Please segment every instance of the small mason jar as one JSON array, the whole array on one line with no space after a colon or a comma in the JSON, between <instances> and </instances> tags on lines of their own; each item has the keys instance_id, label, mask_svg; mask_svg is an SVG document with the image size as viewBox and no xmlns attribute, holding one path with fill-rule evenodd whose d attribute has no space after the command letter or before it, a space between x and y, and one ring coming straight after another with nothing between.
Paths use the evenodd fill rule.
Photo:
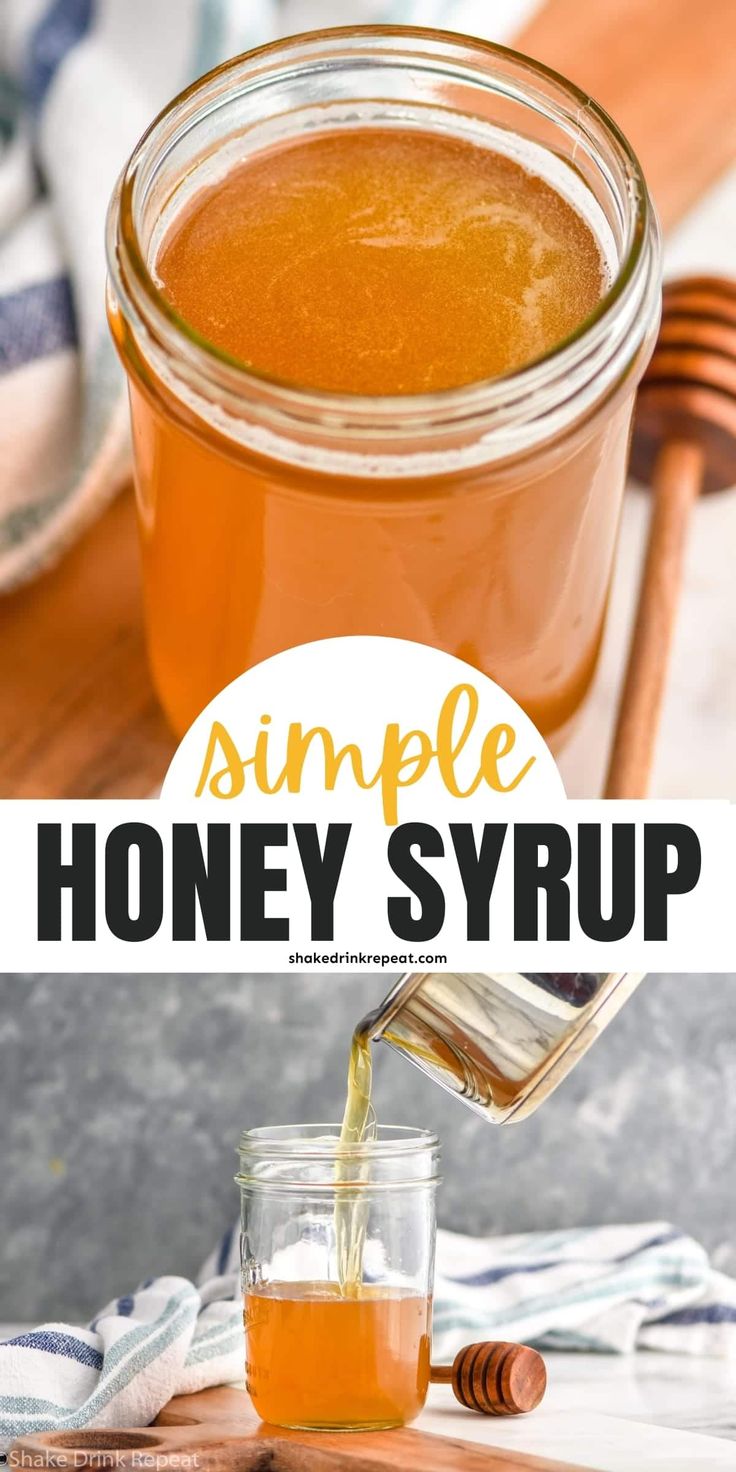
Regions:
<instances>
[{"instance_id":1,"label":"small mason jar","mask_svg":"<svg viewBox=\"0 0 736 1472\"><path fill-rule=\"evenodd\" d=\"M615 551L635 391L655 340L661 300L658 229L638 161L611 118L574 85L523 55L455 33L379 25L295 36L233 60L198 81L165 109L138 144L113 195L108 224L109 319L129 383L148 644L157 691L176 733L182 734L211 698L237 675L267 657L302 643L333 636L382 634L442 647L492 677L518 701L552 744L559 744L588 690L596 667ZM544 356L506 376L423 394L370 396L320 391L269 376L215 348L177 314L162 291L155 266L162 241L195 194L262 150L320 133L364 127L447 134L516 158L576 206L597 237L611 284L588 319Z\"/></svg>"},{"instance_id":2,"label":"small mason jar","mask_svg":"<svg viewBox=\"0 0 736 1472\"><path fill-rule=\"evenodd\" d=\"M246 1351L246 1384L258 1415L268 1423L295 1428L346 1430L387 1428L411 1422L423 1407L429 1381L436 1194L439 1147L437 1137L427 1131L380 1125L374 1137L359 1144L340 1144L340 1126L319 1124L246 1130L240 1140L241 1253Z\"/></svg>"}]
</instances>

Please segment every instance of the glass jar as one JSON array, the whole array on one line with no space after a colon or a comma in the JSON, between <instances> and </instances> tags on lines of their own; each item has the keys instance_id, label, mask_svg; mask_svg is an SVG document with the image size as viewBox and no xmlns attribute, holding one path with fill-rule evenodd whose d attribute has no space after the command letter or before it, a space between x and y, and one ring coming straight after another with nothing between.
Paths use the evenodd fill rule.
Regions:
<instances>
[{"instance_id":1,"label":"glass jar","mask_svg":"<svg viewBox=\"0 0 736 1472\"><path fill-rule=\"evenodd\" d=\"M512 51L456 34L400 27L361 27L290 38L231 61L194 84L160 115L137 146L114 193L108 224L109 318L129 382L148 641L155 683L174 730L181 734L217 691L252 664L294 645L335 635L384 634L435 645L467 660L511 692L546 736L559 739L584 698L596 667L615 550L635 390L654 344L661 296L657 225L637 160L613 122L592 100L558 75ZM250 154L311 132L365 126L443 131L512 155L570 199L589 221L608 263L611 286L580 328L543 357L511 375L430 394L378 397L319 392L268 377L228 357L189 328L168 303L156 280L156 255L174 218L188 200Z\"/></svg>"},{"instance_id":2,"label":"glass jar","mask_svg":"<svg viewBox=\"0 0 736 1472\"><path fill-rule=\"evenodd\" d=\"M240 1140L241 1252L247 1387L258 1415L270 1424L311 1429L375 1429L401 1425L415 1418L424 1404L429 1378L438 1147L437 1137L426 1131L380 1125L374 1137L359 1144L340 1145L340 1126L318 1124L246 1130Z\"/></svg>"}]
</instances>

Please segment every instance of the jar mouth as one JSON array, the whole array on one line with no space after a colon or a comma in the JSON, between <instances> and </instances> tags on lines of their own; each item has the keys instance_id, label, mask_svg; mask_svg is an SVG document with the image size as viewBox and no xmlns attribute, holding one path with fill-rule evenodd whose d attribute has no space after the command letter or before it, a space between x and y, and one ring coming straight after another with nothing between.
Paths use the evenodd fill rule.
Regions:
<instances>
[{"instance_id":1,"label":"jar mouth","mask_svg":"<svg viewBox=\"0 0 736 1472\"><path fill-rule=\"evenodd\" d=\"M431 1131L400 1126L378 1125L374 1139L341 1144L339 1122L299 1125L269 1126L243 1131L239 1145L240 1171L234 1178L241 1190L291 1195L303 1193L338 1194L389 1192L397 1190L434 1188L438 1182L439 1139Z\"/></svg>"},{"instance_id":2,"label":"jar mouth","mask_svg":"<svg viewBox=\"0 0 736 1472\"><path fill-rule=\"evenodd\" d=\"M108 211L107 248L109 279L115 299L155 358L157 351L176 363L176 379L236 412L246 403L275 426L318 423L335 433L360 437L398 428L409 436L483 420L492 428L529 415L529 404L552 393L558 401L562 385L566 400L603 370L612 383L619 379L657 323L659 289L657 224L638 159L617 125L597 103L558 73L512 49L458 33L426 28L381 25L324 29L282 39L227 61L192 84L162 111L141 138L119 180ZM570 335L537 359L508 374L421 394L370 396L317 389L284 380L239 361L201 335L176 312L157 283L139 237L137 217L157 159L170 156L185 135L214 116L232 97L243 98L312 66L315 76L373 52L383 68L413 67L436 78L446 76L540 113L560 127L575 153L595 161L616 203L621 231L616 274L595 308ZM545 432L555 433L559 416L545 416Z\"/></svg>"},{"instance_id":3,"label":"jar mouth","mask_svg":"<svg viewBox=\"0 0 736 1472\"><path fill-rule=\"evenodd\" d=\"M439 1149L439 1137L427 1129L382 1124L376 1126L375 1135L360 1142L340 1142L341 1124L332 1122L296 1125L265 1126L243 1130L240 1138L239 1153L254 1159L273 1159L293 1157L318 1161L330 1161L348 1159L353 1162L389 1159Z\"/></svg>"}]
</instances>

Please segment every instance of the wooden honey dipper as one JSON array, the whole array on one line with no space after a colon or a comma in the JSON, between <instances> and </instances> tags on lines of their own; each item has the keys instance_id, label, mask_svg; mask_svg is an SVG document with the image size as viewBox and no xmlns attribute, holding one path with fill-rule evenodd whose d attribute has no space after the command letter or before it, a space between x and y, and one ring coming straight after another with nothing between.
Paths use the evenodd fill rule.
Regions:
<instances>
[{"instance_id":1,"label":"wooden honey dipper","mask_svg":"<svg viewBox=\"0 0 736 1472\"><path fill-rule=\"evenodd\" d=\"M489 1415L506 1416L526 1413L536 1408L544 1396L547 1380L544 1360L536 1350L522 1344L490 1341L471 1344L460 1350L451 1366L430 1366L431 1383L450 1383L457 1400L466 1408Z\"/></svg>"},{"instance_id":2,"label":"wooden honey dipper","mask_svg":"<svg viewBox=\"0 0 736 1472\"><path fill-rule=\"evenodd\" d=\"M630 465L637 478L653 487L654 503L636 614L605 789L606 798L640 798L647 795L682 582L685 549L692 509L700 494L736 485L736 284L722 277L687 277L664 287L662 324L652 360L639 388Z\"/></svg>"}]
</instances>

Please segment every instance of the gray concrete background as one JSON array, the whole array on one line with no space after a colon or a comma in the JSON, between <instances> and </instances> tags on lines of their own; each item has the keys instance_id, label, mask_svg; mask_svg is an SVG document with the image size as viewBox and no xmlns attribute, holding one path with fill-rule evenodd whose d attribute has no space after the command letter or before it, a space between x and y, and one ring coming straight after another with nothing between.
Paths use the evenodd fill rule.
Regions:
<instances>
[{"instance_id":1,"label":"gray concrete background","mask_svg":"<svg viewBox=\"0 0 736 1472\"><path fill-rule=\"evenodd\" d=\"M87 1317L110 1296L129 1290L150 1273L193 1273L237 1210L234 1146L243 1125L337 1118L341 1112L349 1037L355 1020L387 991L391 978L319 976L0 976L0 1321ZM573 1074L532 1120L498 1129L475 1117L388 1050L377 1049L376 1105L382 1121L434 1126L445 1146L439 1216L444 1225L474 1233L668 1217L704 1241L721 1267L736 1273L736 976L650 976Z\"/></svg>"}]
</instances>

